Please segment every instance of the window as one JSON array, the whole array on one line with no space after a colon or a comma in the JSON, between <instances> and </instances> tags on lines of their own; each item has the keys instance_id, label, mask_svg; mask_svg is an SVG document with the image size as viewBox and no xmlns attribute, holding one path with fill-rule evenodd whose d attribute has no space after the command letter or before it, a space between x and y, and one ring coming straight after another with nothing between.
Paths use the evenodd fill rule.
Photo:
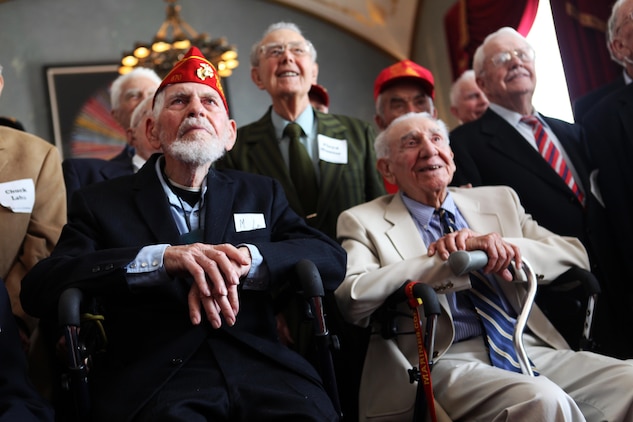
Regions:
<instances>
[{"instance_id":1,"label":"window","mask_svg":"<svg viewBox=\"0 0 633 422\"><path fill-rule=\"evenodd\" d=\"M553 117L570 122L574 121L565 77L554 27L549 0L540 0L535 21L527 37L528 42L533 46L536 52L536 70L537 84L533 99L533 104L537 111L549 117Z\"/></svg>"}]
</instances>

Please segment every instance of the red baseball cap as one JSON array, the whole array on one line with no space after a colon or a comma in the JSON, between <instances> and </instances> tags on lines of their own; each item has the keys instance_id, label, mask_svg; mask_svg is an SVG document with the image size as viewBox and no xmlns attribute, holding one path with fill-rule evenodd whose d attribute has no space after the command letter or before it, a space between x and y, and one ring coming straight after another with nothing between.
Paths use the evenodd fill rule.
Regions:
<instances>
[{"instance_id":1,"label":"red baseball cap","mask_svg":"<svg viewBox=\"0 0 633 422\"><path fill-rule=\"evenodd\" d=\"M154 97L154 101L160 91L169 85L180 83L193 82L208 85L219 93L224 103L227 114L229 113L228 106L224 92L220 82L220 78L213 64L205 58L197 47L191 47L181 60L177 62L169 73L164 78L158 88Z\"/></svg>"},{"instance_id":2,"label":"red baseball cap","mask_svg":"<svg viewBox=\"0 0 633 422\"><path fill-rule=\"evenodd\" d=\"M314 98L319 99L321 103L323 103L327 107L329 107L329 95L326 88L321 85L317 84L313 84L310 89L308 95L310 98Z\"/></svg>"},{"instance_id":3,"label":"red baseball cap","mask_svg":"<svg viewBox=\"0 0 633 422\"><path fill-rule=\"evenodd\" d=\"M431 71L410 60L403 60L382 70L377 77L374 83L374 100L376 100L379 94L396 82L408 80L420 83L427 94L434 99L434 78Z\"/></svg>"}]
</instances>

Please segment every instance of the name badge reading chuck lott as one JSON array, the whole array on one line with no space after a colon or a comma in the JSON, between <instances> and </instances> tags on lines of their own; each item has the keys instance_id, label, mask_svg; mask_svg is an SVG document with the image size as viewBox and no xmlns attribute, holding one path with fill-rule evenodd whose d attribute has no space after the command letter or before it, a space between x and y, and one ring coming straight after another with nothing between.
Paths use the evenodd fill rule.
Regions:
<instances>
[{"instance_id":1,"label":"name badge reading chuck lott","mask_svg":"<svg viewBox=\"0 0 633 422\"><path fill-rule=\"evenodd\" d=\"M33 209L35 198L35 187L32 179L20 179L0 184L0 205L10 210L15 213L31 213Z\"/></svg>"}]
</instances>

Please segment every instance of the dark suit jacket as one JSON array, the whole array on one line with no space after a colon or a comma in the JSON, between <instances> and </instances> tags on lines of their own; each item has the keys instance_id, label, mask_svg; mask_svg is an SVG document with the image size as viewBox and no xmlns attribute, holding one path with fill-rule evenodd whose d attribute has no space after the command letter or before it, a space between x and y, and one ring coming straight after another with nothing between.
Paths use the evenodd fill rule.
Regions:
<instances>
[{"instance_id":1,"label":"dark suit jacket","mask_svg":"<svg viewBox=\"0 0 633 422\"><path fill-rule=\"evenodd\" d=\"M317 216L309 221L310 225L321 230L332 238L336 237L336 222L339 214L350 207L370 200L385 193L383 181L376 169L376 161L373 146L375 131L369 124L357 119L340 115L326 114L315 111L318 124L317 129L318 133L333 138L347 140L348 164L335 164L320 160L320 183ZM300 193L296 191L290 177L288 168L281 155L271 118L272 107L260 120L238 129L238 138L235 146L217 165L221 167L231 168L276 178L283 186L291 206L298 214L303 215L299 197Z\"/></svg>"},{"instance_id":2,"label":"dark suit jacket","mask_svg":"<svg viewBox=\"0 0 633 422\"><path fill-rule=\"evenodd\" d=\"M633 334L633 318L630 313L633 306L633 285L628 281L631 277L628 268L630 246L633 233L633 83L608 96L586 115L583 122L587 136L587 141L591 159L598 172L597 180L606 208L607 220L611 225L608 230L609 240L614 247L614 269L622 268L618 282L611 286L612 309L617 311L615 318L624 322L629 334L625 335L620 331L621 337L630 339ZM628 346L621 356L633 357L633 347Z\"/></svg>"},{"instance_id":3,"label":"dark suit jacket","mask_svg":"<svg viewBox=\"0 0 633 422\"><path fill-rule=\"evenodd\" d=\"M155 161L159 155L154 155L138 173L93 185L78 191L71 204L70 218L51 257L40 262L23 281L22 300L29 312L39 316L52 315L57 299L64 288L75 286L104 297L109 338L107 370L93 375L95 413L105 415L103 420L125 420L131 417L199 347L210 336L226 336L315 382L319 382L316 373L305 360L278 342L270 291L240 290L240 309L235 326L213 330L206 322L194 327L189 320L187 298L190 280L176 279L166 285L131 289L126 282L125 266L132 261L143 246L162 243L177 244L182 243L167 200L156 174ZM335 242L308 226L289 207L280 185L272 179L240 172L211 170L209 174L204 225L204 243L253 244L260 250L271 276L272 289L289 280L294 264L302 258L311 259L319 269L327 289L334 290L343 278L345 269L345 253ZM263 213L266 228L248 231L236 231L234 215L242 213ZM238 368L222 368L229 371Z\"/></svg>"},{"instance_id":4,"label":"dark suit jacket","mask_svg":"<svg viewBox=\"0 0 633 422\"><path fill-rule=\"evenodd\" d=\"M585 133L581 126L546 117L545 120L555 133L576 169L585 192L585 208L580 204L576 197L558 175L533 147L528 144L522 136L492 109L488 109L480 119L460 126L451 132L450 137L457 168L452 184L457 186L472 182L473 186L490 185L508 185L516 191L525 209L542 226L557 234L576 237L582 241L589 255L593 272L600 281L604 292L605 304L618 295L613 286L619 284L623 276L617 250L609 235L611 231L605 211L590 192L589 173L592 167L587 156ZM612 335L616 321L610 321L606 305L605 311L598 314L600 327L596 332L605 353L619 355L622 348L622 340Z\"/></svg>"},{"instance_id":5,"label":"dark suit jacket","mask_svg":"<svg viewBox=\"0 0 633 422\"><path fill-rule=\"evenodd\" d=\"M560 235L574 236L586 240L583 207L562 179L541 156L519 133L492 109L488 109L480 119L460 126L451 132L450 138L457 168L452 185L458 186L471 182L473 186L492 185L508 185L517 192L524 207L540 225ZM580 181L585 190L589 187L587 162L583 143L584 135L580 126L545 117L545 121L552 129L560 141L580 176Z\"/></svg>"},{"instance_id":6,"label":"dark suit jacket","mask_svg":"<svg viewBox=\"0 0 633 422\"><path fill-rule=\"evenodd\" d=\"M26 354L22 348L15 319L11 311L9 296L3 281L0 278L0 422L22 421L27 422L40 422L53 421L53 410L36 391L28 377Z\"/></svg>"},{"instance_id":7,"label":"dark suit jacket","mask_svg":"<svg viewBox=\"0 0 633 422\"><path fill-rule=\"evenodd\" d=\"M93 158L71 158L65 159L62 163L62 167L67 196L68 206L69 206L74 192L83 187L99 182L134 173L132 162L133 151L126 147L121 153L109 160L105 160Z\"/></svg>"},{"instance_id":8,"label":"dark suit jacket","mask_svg":"<svg viewBox=\"0 0 633 422\"><path fill-rule=\"evenodd\" d=\"M625 81L624 76L622 73L615 80L596 89L586 94L574 101L573 106L573 111L575 122L582 123L585 117L590 110L603 99L610 94L625 86Z\"/></svg>"}]
</instances>

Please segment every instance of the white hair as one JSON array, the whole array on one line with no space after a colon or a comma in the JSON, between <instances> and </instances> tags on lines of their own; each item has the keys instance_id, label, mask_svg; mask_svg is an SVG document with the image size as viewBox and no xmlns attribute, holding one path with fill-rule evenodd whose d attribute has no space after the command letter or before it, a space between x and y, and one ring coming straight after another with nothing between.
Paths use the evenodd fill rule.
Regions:
<instances>
[{"instance_id":1,"label":"white hair","mask_svg":"<svg viewBox=\"0 0 633 422\"><path fill-rule=\"evenodd\" d=\"M435 118L427 112L409 112L393 120L386 129L378 134L374 143L374 148L377 159L388 158L390 154L390 148L391 132L397 123L420 117L433 122L437 124L440 130L441 134L446 140L449 145L450 141L448 129L446 125L442 120Z\"/></svg>"},{"instance_id":2,"label":"white hair","mask_svg":"<svg viewBox=\"0 0 633 422\"><path fill-rule=\"evenodd\" d=\"M528 46L532 47L523 36L518 32L514 29L510 27L503 27L490 34L485 38L483 42L476 50L473 59L473 68L477 76L478 75L482 75L484 68L484 62L486 58L484 52L485 46L493 40L498 37L504 35L509 35L521 40L525 42Z\"/></svg>"},{"instance_id":3,"label":"white hair","mask_svg":"<svg viewBox=\"0 0 633 422\"><path fill-rule=\"evenodd\" d=\"M621 21L620 10L622 7L628 0L618 0L613 4L611 14L607 22L606 41L608 50L610 54L611 59L617 63L622 66L627 65L623 61L618 59L614 54L612 50L612 43L622 23Z\"/></svg>"},{"instance_id":4,"label":"white hair","mask_svg":"<svg viewBox=\"0 0 633 422\"><path fill-rule=\"evenodd\" d=\"M470 69L463 72L460 76L452 85L450 91L450 106L456 107L459 102L460 98L460 93L462 85L467 82L476 80L475 70Z\"/></svg>"},{"instance_id":5,"label":"white hair","mask_svg":"<svg viewBox=\"0 0 633 422\"><path fill-rule=\"evenodd\" d=\"M278 30L290 30L295 32L299 34L299 35L303 35L301 30L296 24L289 22L276 22L278 23L271 24L264 32L261 38L252 46L250 56L250 62L252 67L259 67L259 59L261 43L263 39L271 33ZM311 42L306 39L311 56L313 62L316 62L317 57L317 53L315 48Z\"/></svg>"},{"instance_id":6,"label":"white hair","mask_svg":"<svg viewBox=\"0 0 633 422\"><path fill-rule=\"evenodd\" d=\"M138 67L125 74L121 75L115 79L110 88L110 94L111 108L114 110L118 109L120 102L122 91L121 93L122 88L126 81L135 78L145 78L150 79L158 84L160 84L162 80L154 70L142 67Z\"/></svg>"},{"instance_id":7,"label":"white hair","mask_svg":"<svg viewBox=\"0 0 633 422\"><path fill-rule=\"evenodd\" d=\"M136 128L144 116L151 113L152 109L151 104L152 106L153 97L146 97L137 105L132 113L130 121L130 128Z\"/></svg>"}]
</instances>

